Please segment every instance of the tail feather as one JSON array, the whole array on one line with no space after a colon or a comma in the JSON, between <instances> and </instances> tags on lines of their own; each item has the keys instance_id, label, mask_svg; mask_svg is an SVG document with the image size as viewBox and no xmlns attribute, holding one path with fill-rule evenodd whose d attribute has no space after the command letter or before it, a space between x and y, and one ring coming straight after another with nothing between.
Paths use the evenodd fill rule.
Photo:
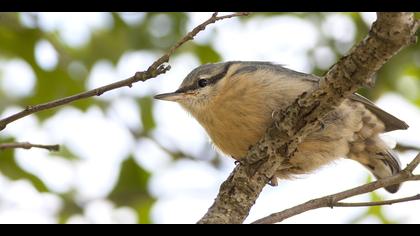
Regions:
<instances>
[{"instance_id":1,"label":"tail feather","mask_svg":"<svg viewBox=\"0 0 420 236\"><path fill-rule=\"evenodd\" d=\"M401 165L399 159L395 153L387 147L379 137L368 140L364 140L365 144L365 148L363 151L349 154L349 158L359 162L364 166L378 179L385 178L396 174L401 171ZM384 188L391 193L395 193L400 189L400 184L396 184Z\"/></svg>"},{"instance_id":2,"label":"tail feather","mask_svg":"<svg viewBox=\"0 0 420 236\"><path fill-rule=\"evenodd\" d=\"M361 119L362 123L361 129L355 133L355 138L350 144L348 157L360 163L364 166L378 179L385 178L396 174L401 171L401 165L399 160L397 154L392 151L379 136L379 134L385 132L396 129L404 129L408 127L406 124L393 116L381 110L368 100L360 96L355 96L353 99L362 103L367 108L364 112ZM400 188L400 184L384 187L388 192L393 193L397 192Z\"/></svg>"},{"instance_id":3,"label":"tail feather","mask_svg":"<svg viewBox=\"0 0 420 236\"><path fill-rule=\"evenodd\" d=\"M370 170L374 176L378 179L379 179L391 176L396 174L400 172L401 170L401 165L399 159L396 154L392 150L387 149L383 152L376 153L377 162L379 162L373 166L376 168ZM392 193L396 193L399 189L400 188L400 184L395 184L397 185L392 185L384 188L389 192ZM374 162L373 159L372 162Z\"/></svg>"}]
</instances>

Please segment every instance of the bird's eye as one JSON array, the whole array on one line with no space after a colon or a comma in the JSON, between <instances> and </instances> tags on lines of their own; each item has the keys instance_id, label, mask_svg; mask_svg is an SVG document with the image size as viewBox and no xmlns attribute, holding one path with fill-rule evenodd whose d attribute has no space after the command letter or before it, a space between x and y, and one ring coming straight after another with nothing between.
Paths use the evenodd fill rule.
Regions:
<instances>
[{"instance_id":1,"label":"bird's eye","mask_svg":"<svg viewBox=\"0 0 420 236\"><path fill-rule=\"evenodd\" d=\"M199 79L198 82L197 81L199 87L204 87L208 85L208 80L204 79Z\"/></svg>"}]
</instances>

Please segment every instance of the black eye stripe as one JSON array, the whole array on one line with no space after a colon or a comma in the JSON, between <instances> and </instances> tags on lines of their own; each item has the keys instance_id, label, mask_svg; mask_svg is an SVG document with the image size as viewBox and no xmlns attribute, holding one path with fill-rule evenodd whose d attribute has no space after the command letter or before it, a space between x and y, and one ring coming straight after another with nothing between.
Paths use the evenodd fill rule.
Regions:
<instances>
[{"instance_id":1,"label":"black eye stripe","mask_svg":"<svg viewBox=\"0 0 420 236\"><path fill-rule=\"evenodd\" d=\"M226 65L224 67L222 72L208 79L209 85L211 84L215 84L216 83L226 75L232 63L226 63Z\"/></svg>"},{"instance_id":2,"label":"black eye stripe","mask_svg":"<svg viewBox=\"0 0 420 236\"><path fill-rule=\"evenodd\" d=\"M234 63L231 62L227 62L229 63L225 63L225 65L220 73L212 77L204 79L207 81L207 82L206 86L211 85L216 83L226 75L228 71L230 66ZM189 92L187 91L195 90L201 88L201 87L198 82L199 80L203 80L203 79L199 79L194 81L194 83L187 86L182 87L175 91L175 92L180 93Z\"/></svg>"}]
</instances>

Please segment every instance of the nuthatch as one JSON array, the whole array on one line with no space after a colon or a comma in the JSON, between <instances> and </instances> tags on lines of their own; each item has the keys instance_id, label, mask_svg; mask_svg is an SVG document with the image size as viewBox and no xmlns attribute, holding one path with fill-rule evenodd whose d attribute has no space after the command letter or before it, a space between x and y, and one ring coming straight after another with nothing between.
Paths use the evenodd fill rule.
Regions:
<instances>
[{"instance_id":1,"label":"nuthatch","mask_svg":"<svg viewBox=\"0 0 420 236\"><path fill-rule=\"evenodd\" d=\"M238 160L246 156L249 147L257 143L272 122L272 113L286 107L305 91L310 91L318 86L319 77L294 71L272 63L248 61L233 61L229 62L202 65L192 71L184 80L176 92L156 95L157 99L177 102L195 117L205 129L216 147L222 152ZM307 136L298 146L296 151L290 159L290 167L278 170L273 178L287 179L299 174L308 173L341 157L345 157L357 161L371 171L376 178L384 178L401 171L399 160L395 153L379 138L378 134L389 131L408 128L407 124L382 110L367 99L358 94L354 94L320 120L323 125L316 131ZM394 193L399 189L399 185L385 187L387 191Z\"/></svg>"}]
</instances>

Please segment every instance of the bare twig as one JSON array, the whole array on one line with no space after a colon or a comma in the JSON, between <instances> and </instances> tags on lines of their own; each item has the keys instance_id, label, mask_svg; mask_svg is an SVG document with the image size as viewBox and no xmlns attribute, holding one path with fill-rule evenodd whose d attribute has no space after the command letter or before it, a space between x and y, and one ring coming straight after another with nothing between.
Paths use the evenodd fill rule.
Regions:
<instances>
[{"instance_id":1,"label":"bare twig","mask_svg":"<svg viewBox=\"0 0 420 236\"><path fill-rule=\"evenodd\" d=\"M412 145L407 145L399 143L398 142L394 149L395 150L399 152L400 152L411 151L409 150L420 152L420 147L419 147Z\"/></svg>"},{"instance_id":2,"label":"bare twig","mask_svg":"<svg viewBox=\"0 0 420 236\"><path fill-rule=\"evenodd\" d=\"M393 176L375 181L355 188L331 195L311 200L307 202L293 207L277 213L272 214L268 216L258 220L252 223L261 224L270 224L280 222L286 219L310 210L327 207L339 206L338 202L345 199L362 194L368 193L380 188L409 181L416 181L420 179L418 175L413 175L413 171L417 166L420 162L420 152L413 160L404 170L397 174ZM352 203L341 203L347 205Z\"/></svg>"},{"instance_id":3,"label":"bare twig","mask_svg":"<svg viewBox=\"0 0 420 236\"><path fill-rule=\"evenodd\" d=\"M380 201L372 202L352 203L345 203L339 202L334 204L333 206L336 207L363 207L374 206L391 205L396 203L400 203L418 200L420 200L420 194L419 194L409 197L402 198L390 200Z\"/></svg>"},{"instance_id":4,"label":"bare twig","mask_svg":"<svg viewBox=\"0 0 420 236\"><path fill-rule=\"evenodd\" d=\"M208 25L216 22L217 21L229 18L240 16L246 16L250 14L249 12L241 12L227 15L223 16L216 16L219 14L216 12L212 14L212 15L209 19L204 22L196 27L186 35L172 47L168 50L169 51L157 60L149 67L148 72L149 70L151 71L155 70L161 65L166 62L168 62L169 58L175 51L178 48L183 44L188 41L193 39L199 32L204 30Z\"/></svg>"},{"instance_id":5,"label":"bare twig","mask_svg":"<svg viewBox=\"0 0 420 236\"><path fill-rule=\"evenodd\" d=\"M197 223L242 223L248 215L250 210L264 187L279 169L288 167L290 158L296 150L298 144L319 125L319 118L324 116L371 79L376 72L393 56L403 48L416 42L416 35L417 26L413 13L378 13L378 19L373 25L367 37L353 48L349 53L338 61L319 82L319 87L310 92L303 94L281 112L274 114L273 123L267 131L264 137L255 145L250 148L242 164L237 166L226 181L221 185L218 196L206 214ZM319 206L320 202L315 201L315 206Z\"/></svg>"},{"instance_id":6,"label":"bare twig","mask_svg":"<svg viewBox=\"0 0 420 236\"><path fill-rule=\"evenodd\" d=\"M13 149L20 148L27 149L36 148L45 149L49 151L59 151L60 147L59 145L46 145L36 144L32 144L28 142L17 142L15 143L6 143L0 144L0 150Z\"/></svg>"},{"instance_id":7,"label":"bare twig","mask_svg":"<svg viewBox=\"0 0 420 236\"><path fill-rule=\"evenodd\" d=\"M28 106L22 111L0 120L0 131L6 128L7 125L17 120L37 112L57 107L79 100L95 96L99 96L109 91L123 87L132 87L133 84L140 81L145 81L164 73L170 69L169 65L163 64L168 61L170 57L175 51L178 48L188 41L193 39L197 34L205 29L208 25L224 19L240 16L245 16L250 13L240 12L242 13L236 13L223 16L217 16L217 13L212 14L210 18L195 28L168 50L168 52L155 61L146 71L136 72L133 77L88 91L64 98L41 104L32 106Z\"/></svg>"},{"instance_id":8,"label":"bare twig","mask_svg":"<svg viewBox=\"0 0 420 236\"><path fill-rule=\"evenodd\" d=\"M404 172L406 172L406 174L411 176L412 173L419 164L420 162L420 154L418 154L407 166L403 171Z\"/></svg>"}]
</instances>

